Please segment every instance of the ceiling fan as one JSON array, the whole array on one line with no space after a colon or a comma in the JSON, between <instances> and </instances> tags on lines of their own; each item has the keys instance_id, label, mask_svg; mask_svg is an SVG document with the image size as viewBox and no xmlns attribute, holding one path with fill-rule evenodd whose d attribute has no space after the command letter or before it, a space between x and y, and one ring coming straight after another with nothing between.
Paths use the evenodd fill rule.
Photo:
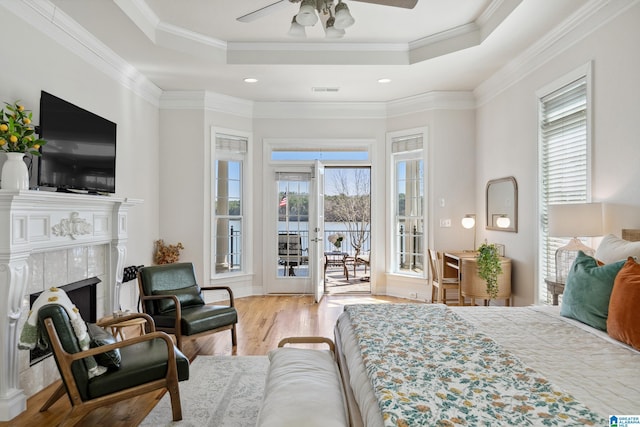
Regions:
<instances>
[{"instance_id":1,"label":"ceiling fan","mask_svg":"<svg viewBox=\"0 0 640 427\"><path fill-rule=\"evenodd\" d=\"M243 22L251 22L278 10L287 7L291 3L305 3L305 0L280 0L237 18L238 21ZM368 3L411 9L414 8L418 0L352 0ZM333 6L334 0L312 0L311 2L315 4L315 8L319 11L331 9ZM342 3L342 0L338 0L337 3Z\"/></svg>"}]
</instances>

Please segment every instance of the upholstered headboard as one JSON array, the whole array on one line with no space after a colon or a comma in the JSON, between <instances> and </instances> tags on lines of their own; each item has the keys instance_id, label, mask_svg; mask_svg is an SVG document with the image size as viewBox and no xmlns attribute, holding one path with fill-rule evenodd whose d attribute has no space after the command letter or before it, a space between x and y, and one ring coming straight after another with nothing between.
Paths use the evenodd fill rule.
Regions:
<instances>
[{"instance_id":1,"label":"upholstered headboard","mask_svg":"<svg viewBox=\"0 0 640 427\"><path fill-rule=\"evenodd\" d=\"M622 236L621 234L622 239L629 241L640 241L640 229L622 229Z\"/></svg>"}]
</instances>

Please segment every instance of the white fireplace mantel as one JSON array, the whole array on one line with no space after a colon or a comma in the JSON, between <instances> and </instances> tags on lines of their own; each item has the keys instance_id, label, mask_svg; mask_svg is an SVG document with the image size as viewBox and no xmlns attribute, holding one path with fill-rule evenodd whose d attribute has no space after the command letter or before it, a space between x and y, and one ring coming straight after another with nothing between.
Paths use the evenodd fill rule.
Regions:
<instances>
[{"instance_id":1,"label":"white fireplace mantel","mask_svg":"<svg viewBox=\"0 0 640 427\"><path fill-rule=\"evenodd\" d=\"M20 331L17 330L29 277L28 259L31 254L83 246L108 245L110 249L104 304L104 312L109 313L119 308L119 295L126 253L127 231L127 217L129 208L143 202L138 199L121 198L95 195L59 193L40 191L22 191L0 190L0 302L0 339L3 343L0 360L0 421L8 421L26 409L26 396L18 383L19 372L17 346Z\"/></svg>"}]
</instances>

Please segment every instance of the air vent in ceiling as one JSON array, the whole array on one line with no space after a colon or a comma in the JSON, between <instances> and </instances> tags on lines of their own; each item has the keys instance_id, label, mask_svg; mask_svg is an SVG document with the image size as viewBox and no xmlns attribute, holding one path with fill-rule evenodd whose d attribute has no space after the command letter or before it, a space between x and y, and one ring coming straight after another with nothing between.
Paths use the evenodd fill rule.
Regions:
<instances>
[{"instance_id":1,"label":"air vent in ceiling","mask_svg":"<svg viewBox=\"0 0 640 427\"><path fill-rule=\"evenodd\" d=\"M315 92L337 92L339 91L339 87L312 87L312 91Z\"/></svg>"}]
</instances>

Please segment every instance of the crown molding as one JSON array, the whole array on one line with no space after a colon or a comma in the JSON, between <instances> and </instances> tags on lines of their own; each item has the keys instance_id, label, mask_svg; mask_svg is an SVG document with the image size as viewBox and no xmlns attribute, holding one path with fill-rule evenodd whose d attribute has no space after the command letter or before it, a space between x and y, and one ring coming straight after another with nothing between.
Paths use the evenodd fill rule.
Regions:
<instances>
[{"instance_id":1,"label":"crown molding","mask_svg":"<svg viewBox=\"0 0 640 427\"><path fill-rule=\"evenodd\" d=\"M333 119L339 120L344 119L386 119L386 103L380 102L255 102L253 119L320 119L324 120Z\"/></svg>"},{"instance_id":2,"label":"crown molding","mask_svg":"<svg viewBox=\"0 0 640 427\"><path fill-rule=\"evenodd\" d=\"M148 79L83 28L48 0L24 0L20 1L0 0L0 5L15 15L23 18L36 29L111 78L157 107L162 90L151 82Z\"/></svg>"},{"instance_id":3,"label":"crown molding","mask_svg":"<svg viewBox=\"0 0 640 427\"><path fill-rule=\"evenodd\" d=\"M515 84L536 71L540 67L578 42L591 34L625 11L637 4L640 0L624 1L613 1L591 0L561 24L557 26L545 36L507 64L478 86L474 91L478 106L482 106Z\"/></svg>"},{"instance_id":4,"label":"crown molding","mask_svg":"<svg viewBox=\"0 0 640 427\"><path fill-rule=\"evenodd\" d=\"M183 110L187 109L212 111L242 117L253 118L254 101L252 101L206 91L164 91L160 99L160 108L164 109Z\"/></svg>"},{"instance_id":5,"label":"crown molding","mask_svg":"<svg viewBox=\"0 0 640 427\"><path fill-rule=\"evenodd\" d=\"M114 0L114 2L153 43L156 43L156 29L160 23L160 19L159 18L148 5L144 0Z\"/></svg>"},{"instance_id":6,"label":"crown molding","mask_svg":"<svg viewBox=\"0 0 640 427\"><path fill-rule=\"evenodd\" d=\"M475 109L476 105L476 101L473 92L469 91L435 91L392 101L387 104L387 117L396 117L420 112L438 110L464 110Z\"/></svg>"},{"instance_id":7,"label":"crown molding","mask_svg":"<svg viewBox=\"0 0 640 427\"><path fill-rule=\"evenodd\" d=\"M446 31L407 43L387 43L293 42L280 43L266 42L232 42L213 38L161 21L144 0L114 0L116 4L154 44L199 56L206 55L228 64L314 64L395 65L404 64L409 65L478 45L520 4L522 0L492 0L479 17L474 21Z\"/></svg>"},{"instance_id":8,"label":"crown molding","mask_svg":"<svg viewBox=\"0 0 640 427\"><path fill-rule=\"evenodd\" d=\"M212 111L255 119L312 119L316 120L341 119L384 119L426 111L441 110L465 110L474 109L476 105L473 93L469 91L443 92L431 92L389 102L255 102L211 92L201 91L167 91L162 94L160 101L160 109L187 109Z\"/></svg>"}]
</instances>

